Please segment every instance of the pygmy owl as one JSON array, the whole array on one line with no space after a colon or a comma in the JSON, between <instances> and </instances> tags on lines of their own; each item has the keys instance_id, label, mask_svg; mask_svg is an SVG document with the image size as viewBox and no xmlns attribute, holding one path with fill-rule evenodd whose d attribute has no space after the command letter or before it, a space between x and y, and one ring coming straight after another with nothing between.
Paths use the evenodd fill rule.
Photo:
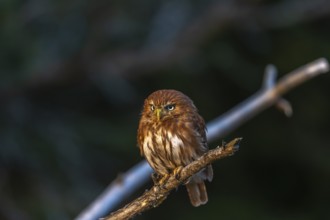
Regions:
<instances>
[{"instance_id":1,"label":"pygmy owl","mask_svg":"<svg viewBox=\"0 0 330 220\"><path fill-rule=\"evenodd\" d=\"M198 113L197 109L190 98L181 92L174 90L158 90L149 95L145 100L141 117L139 124L137 140L141 153L146 159L157 175L162 177L167 176L179 168L187 165L201 156L208 150L206 135L205 123L203 119ZM198 206L206 203L208 198L204 180L212 181L213 176L213 172L211 165L193 176L189 181L185 183L192 206Z\"/></svg>"}]
</instances>

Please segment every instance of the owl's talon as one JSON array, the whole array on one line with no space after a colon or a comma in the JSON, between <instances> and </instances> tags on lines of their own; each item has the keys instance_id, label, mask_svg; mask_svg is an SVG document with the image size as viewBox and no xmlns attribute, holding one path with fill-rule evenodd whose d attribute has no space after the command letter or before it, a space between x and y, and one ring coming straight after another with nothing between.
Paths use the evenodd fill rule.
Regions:
<instances>
[{"instance_id":1,"label":"owl's talon","mask_svg":"<svg viewBox=\"0 0 330 220\"><path fill-rule=\"evenodd\" d=\"M174 177L175 175L176 180L179 180L180 179L180 175L183 168L183 166L180 166L176 168L173 170Z\"/></svg>"},{"instance_id":2,"label":"owl's talon","mask_svg":"<svg viewBox=\"0 0 330 220\"><path fill-rule=\"evenodd\" d=\"M169 178L170 176L171 175L167 174L163 176L160 175L156 173L153 173L151 176L155 186L157 186L159 188L166 189L165 184Z\"/></svg>"},{"instance_id":3,"label":"owl's talon","mask_svg":"<svg viewBox=\"0 0 330 220\"><path fill-rule=\"evenodd\" d=\"M166 183L170 176L170 175L167 174L165 175L158 181L158 185L164 189L167 189L165 187L165 183Z\"/></svg>"},{"instance_id":4,"label":"owl's talon","mask_svg":"<svg viewBox=\"0 0 330 220\"><path fill-rule=\"evenodd\" d=\"M167 174L167 175L162 176L156 173L152 173L152 175L151 176L154 183L155 189L154 187L155 191L156 192L161 190L162 189L166 189L164 190L168 189L165 187L165 183L166 183L170 176L170 175Z\"/></svg>"},{"instance_id":5,"label":"owl's talon","mask_svg":"<svg viewBox=\"0 0 330 220\"><path fill-rule=\"evenodd\" d=\"M151 176L151 177L153 181L154 185L159 185L159 180L160 182L161 176L160 175L156 173L152 173Z\"/></svg>"},{"instance_id":6,"label":"owl's talon","mask_svg":"<svg viewBox=\"0 0 330 220\"><path fill-rule=\"evenodd\" d=\"M184 167L182 166L180 166L176 168L173 172L175 176L176 180L180 181L178 180L182 177L180 176L182 171ZM181 179L181 184L185 185L190 182L191 178L189 178L187 179L182 181Z\"/></svg>"}]
</instances>

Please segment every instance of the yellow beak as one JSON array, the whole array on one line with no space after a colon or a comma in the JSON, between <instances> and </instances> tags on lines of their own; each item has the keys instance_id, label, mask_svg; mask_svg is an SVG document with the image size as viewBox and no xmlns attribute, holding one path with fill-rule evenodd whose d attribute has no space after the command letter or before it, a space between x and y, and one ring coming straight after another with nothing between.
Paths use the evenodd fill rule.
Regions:
<instances>
[{"instance_id":1,"label":"yellow beak","mask_svg":"<svg viewBox=\"0 0 330 220\"><path fill-rule=\"evenodd\" d=\"M157 108L156 110L155 108L155 112L157 119L157 121L161 121L160 120L162 116L162 109L161 108Z\"/></svg>"}]
</instances>

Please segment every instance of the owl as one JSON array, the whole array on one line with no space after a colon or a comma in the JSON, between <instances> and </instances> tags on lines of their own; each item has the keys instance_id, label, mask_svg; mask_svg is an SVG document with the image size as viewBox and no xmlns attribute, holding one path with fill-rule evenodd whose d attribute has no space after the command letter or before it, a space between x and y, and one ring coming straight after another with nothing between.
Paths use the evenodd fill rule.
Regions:
<instances>
[{"instance_id":1,"label":"owl","mask_svg":"<svg viewBox=\"0 0 330 220\"><path fill-rule=\"evenodd\" d=\"M200 157L208 150L205 122L198 112L192 100L187 96L181 92L174 90L158 90L149 95L145 100L138 128L137 142L142 156L144 156L156 174L162 178L176 172ZM210 165L190 178L185 184L192 205L196 207L208 202L208 197L204 181L212 181L213 173L211 165Z\"/></svg>"}]
</instances>

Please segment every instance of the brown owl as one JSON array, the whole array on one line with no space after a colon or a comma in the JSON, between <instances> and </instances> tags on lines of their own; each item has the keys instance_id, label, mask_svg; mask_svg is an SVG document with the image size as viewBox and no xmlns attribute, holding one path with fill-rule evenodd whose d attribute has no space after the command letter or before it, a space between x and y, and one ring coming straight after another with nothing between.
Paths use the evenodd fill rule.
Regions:
<instances>
[{"instance_id":1,"label":"brown owl","mask_svg":"<svg viewBox=\"0 0 330 220\"><path fill-rule=\"evenodd\" d=\"M198 113L197 109L190 98L181 92L174 90L158 90L149 95L144 104L141 118L139 123L137 140L141 153L146 159L150 165L160 177L164 177L189 164L205 153L208 149L206 135L206 129L204 120ZM191 204L197 206L207 203L208 198L204 180L212 181L213 173L211 165L209 166L195 175L185 184L190 198Z\"/></svg>"}]
</instances>

